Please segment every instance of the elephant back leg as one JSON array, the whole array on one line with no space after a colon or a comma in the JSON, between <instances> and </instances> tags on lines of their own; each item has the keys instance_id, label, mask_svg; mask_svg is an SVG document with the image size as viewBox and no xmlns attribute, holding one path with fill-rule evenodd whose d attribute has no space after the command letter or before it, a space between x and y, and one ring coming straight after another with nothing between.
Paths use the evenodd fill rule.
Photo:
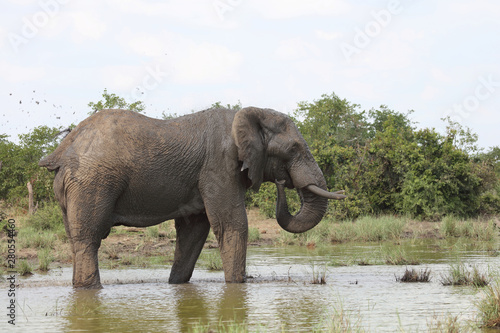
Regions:
<instances>
[{"instance_id":1,"label":"elephant back leg","mask_svg":"<svg viewBox=\"0 0 500 333\"><path fill-rule=\"evenodd\" d=\"M169 283L185 283L189 281L191 277L197 260L202 250L210 229L210 225L207 216L204 214L199 214L175 219L176 237L176 246L174 258L174 262L172 266Z\"/></svg>"},{"instance_id":2,"label":"elephant back leg","mask_svg":"<svg viewBox=\"0 0 500 333\"><path fill-rule=\"evenodd\" d=\"M98 266L98 251L101 244L101 240L108 234L111 227L112 227L110 218L114 202L112 201L113 194L108 191L99 190L91 191L81 190L66 194L66 207L63 207L64 222L67 234L71 244L73 257L73 286L76 288L93 289L102 287L101 285Z\"/></svg>"}]
</instances>

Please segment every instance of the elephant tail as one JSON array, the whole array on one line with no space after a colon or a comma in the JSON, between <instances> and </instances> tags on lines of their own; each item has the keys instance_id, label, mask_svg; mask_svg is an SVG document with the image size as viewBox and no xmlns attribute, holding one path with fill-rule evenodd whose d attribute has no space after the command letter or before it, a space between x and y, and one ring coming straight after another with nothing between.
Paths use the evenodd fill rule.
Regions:
<instances>
[{"instance_id":1,"label":"elephant tail","mask_svg":"<svg viewBox=\"0 0 500 333\"><path fill-rule=\"evenodd\" d=\"M40 167L44 167L51 171L57 171L62 165L62 158L63 154L73 142L75 137L75 131L73 130L66 136L55 150L49 155L41 159L38 164Z\"/></svg>"},{"instance_id":2,"label":"elephant tail","mask_svg":"<svg viewBox=\"0 0 500 333\"><path fill-rule=\"evenodd\" d=\"M58 169L59 169L60 165L58 162L57 156L54 156L54 154L51 154L40 160L38 164L40 167L44 167L48 169L50 171L54 171Z\"/></svg>"}]
</instances>

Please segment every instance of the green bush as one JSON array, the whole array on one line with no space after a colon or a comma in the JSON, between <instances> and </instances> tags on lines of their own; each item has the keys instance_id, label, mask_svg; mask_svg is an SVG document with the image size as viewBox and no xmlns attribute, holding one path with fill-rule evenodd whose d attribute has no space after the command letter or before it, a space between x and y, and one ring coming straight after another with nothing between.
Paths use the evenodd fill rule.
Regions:
<instances>
[{"instance_id":1,"label":"green bush","mask_svg":"<svg viewBox=\"0 0 500 333\"><path fill-rule=\"evenodd\" d=\"M262 184L260 189L258 192L248 191L247 196L246 202L248 206L258 207L261 213L265 216L269 218L276 218L276 207L277 195L276 184L268 182ZM285 188L285 191L289 210L292 215L298 212L301 206L300 200L298 195L296 191Z\"/></svg>"},{"instance_id":2,"label":"green bush","mask_svg":"<svg viewBox=\"0 0 500 333\"><path fill-rule=\"evenodd\" d=\"M360 111L358 106L331 94L325 95L313 102L300 102L294 115L295 121L325 177L329 190L346 190L348 198L341 201L330 201L327 215L339 219L351 220L361 216L373 214L399 214L425 220L439 220L448 215L463 217L475 217L481 214L500 214L500 191L497 173L500 173L500 148L494 147L491 152L482 154L476 144L478 137L469 130L449 120L446 133L439 133L434 129L416 129L410 118L411 112L399 113L384 106L368 111ZM275 201L275 191L272 184L266 184L258 194L251 194L247 203L259 207L267 216L274 217ZM291 194L288 198L289 205L295 209L301 206Z\"/></svg>"},{"instance_id":3,"label":"green bush","mask_svg":"<svg viewBox=\"0 0 500 333\"><path fill-rule=\"evenodd\" d=\"M25 222L25 225L39 231L49 230L56 231L64 230L64 226L61 209L57 203L52 201L45 203L32 215L27 218Z\"/></svg>"}]
</instances>

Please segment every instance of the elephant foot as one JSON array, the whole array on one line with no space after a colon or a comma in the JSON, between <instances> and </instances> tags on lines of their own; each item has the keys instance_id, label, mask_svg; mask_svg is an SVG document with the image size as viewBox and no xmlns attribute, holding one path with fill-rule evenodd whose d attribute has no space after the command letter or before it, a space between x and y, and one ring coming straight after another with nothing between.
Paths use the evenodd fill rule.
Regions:
<instances>
[{"instance_id":1,"label":"elephant foot","mask_svg":"<svg viewBox=\"0 0 500 333\"><path fill-rule=\"evenodd\" d=\"M79 286L77 285L73 285L73 288L76 290L94 290L103 289L103 287L101 283L100 282L95 284L89 285L83 285Z\"/></svg>"}]
</instances>

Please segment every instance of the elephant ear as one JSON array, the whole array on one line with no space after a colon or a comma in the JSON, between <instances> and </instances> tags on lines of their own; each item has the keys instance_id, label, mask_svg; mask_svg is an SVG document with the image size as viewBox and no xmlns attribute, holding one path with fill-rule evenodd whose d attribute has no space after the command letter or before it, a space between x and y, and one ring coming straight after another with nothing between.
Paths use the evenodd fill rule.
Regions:
<instances>
[{"instance_id":1,"label":"elephant ear","mask_svg":"<svg viewBox=\"0 0 500 333\"><path fill-rule=\"evenodd\" d=\"M266 132L268 132L269 113L273 111L251 107L247 107L237 112L234 119L232 127L232 135L238 149L238 159L243 162L242 171L248 168L248 176L252 183L252 188L258 192L260 186L263 181L266 156Z\"/></svg>"}]
</instances>

